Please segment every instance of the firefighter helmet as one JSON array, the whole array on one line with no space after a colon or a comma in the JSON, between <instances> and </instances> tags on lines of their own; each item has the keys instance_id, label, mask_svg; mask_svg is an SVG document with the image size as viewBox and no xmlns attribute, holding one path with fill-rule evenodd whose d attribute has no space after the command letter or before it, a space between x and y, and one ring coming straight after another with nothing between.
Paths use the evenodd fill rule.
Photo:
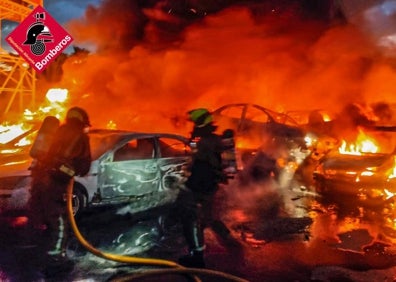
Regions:
<instances>
[{"instance_id":1,"label":"firefighter helmet","mask_svg":"<svg viewBox=\"0 0 396 282\"><path fill-rule=\"evenodd\" d=\"M79 107L73 107L69 109L66 115L66 120L74 118L74 119L78 119L80 121L86 126L91 126L89 118L87 112L83 109Z\"/></svg>"},{"instance_id":2,"label":"firefighter helmet","mask_svg":"<svg viewBox=\"0 0 396 282\"><path fill-rule=\"evenodd\" d=\"M36 22L38 23L33 24L29 29L26 36L26 40L23 44L31 45L35 44L37 40L39 35L50 35L51 37L51 34L47 26L40 22Z\"/></svg>"},{"instance_id":3,"label":"firefighter helmet","mask_svg":"<svg viewBox=\"0 0 396 282\"><path fill-rule=\"evenodd\" d=\"M213 117L212 115L207 109L203 108L198 108L196 109L191 110L188 112L189 120L193 122L194 122L197 127L203 127L213 122Z\"/></svg>"}]
</instances>

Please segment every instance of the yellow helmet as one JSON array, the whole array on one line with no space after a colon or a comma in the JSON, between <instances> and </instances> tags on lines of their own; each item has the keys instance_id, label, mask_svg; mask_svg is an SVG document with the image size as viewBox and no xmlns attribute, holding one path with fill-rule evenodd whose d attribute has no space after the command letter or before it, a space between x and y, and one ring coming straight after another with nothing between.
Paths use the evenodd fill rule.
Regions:
<instances>
[{"instance_id":1,"label":"yellow helmet","mask_svg":"<svg viewBox=\"0 0 396 282\"><path fill-rule=\"evenodd\" d=\"M212 115L207 109L203 108L198 108L196 109L191 110L188 112L189 120L193 122L194 122L197 127L203 127L207 125L212 122L213 122L213 117Z\"/></svg>"}]
</instances>

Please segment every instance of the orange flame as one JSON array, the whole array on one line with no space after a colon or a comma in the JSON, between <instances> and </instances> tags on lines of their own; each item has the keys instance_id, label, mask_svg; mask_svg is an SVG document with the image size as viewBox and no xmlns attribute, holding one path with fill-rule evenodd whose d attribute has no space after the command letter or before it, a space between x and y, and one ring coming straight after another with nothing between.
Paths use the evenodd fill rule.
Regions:
<instances>
[{"instance_id":1,"label":"orange flame","mask_svg":"<svg viewBox=\"0 0 396 282\"><path fill-rule=\"evenodd\" d=\"M26 108L24 112L20 122L10 125L6 124L0 125L0 144L4 144L8 142L21 135L32 128L32 123L39 122L46 116L51 115L61 118L65 111L66 102L68 98L68 89L63 89L53 88L49 89L46 95L47 101L42 105L34 112ZM29 136L21 139L13 146L25 146L31 144L33 141L33 136Z\"/></svg>"},{"instance_id":2,"label":"orange flame","mask_svg":"<svg viewBox=\"0 0 396 282\"><path fill-rule=\"evenodd\" d=\"M359 134L357 138L356 139L355 143L349 143L349 144L344 140L343 139L341 145L339 148L339 153L342 154L357 155L361 155L365 153L378 153L379 151L379 147L374 139L368 136L361 130L359 130Z\"/></svg>"},{"instance_id":3,"label":"orange flame","mask_svg":"<svg viewBox=\"0 0 396 282\"><path fill-rule=\"evenodd\" d=\"M395 178L396 178L396 156L392 157L394 158L394 163L393 168L387 173L389 173L388 178L388 180Z\"/></svg>"}]
</instances>

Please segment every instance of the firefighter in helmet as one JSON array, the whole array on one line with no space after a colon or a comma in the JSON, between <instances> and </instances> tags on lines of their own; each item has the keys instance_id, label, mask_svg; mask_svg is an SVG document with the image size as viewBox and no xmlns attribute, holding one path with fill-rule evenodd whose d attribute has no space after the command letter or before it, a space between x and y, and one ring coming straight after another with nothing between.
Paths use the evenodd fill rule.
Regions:
<instances>
[{"instance_id":1,"label":"firefighter in helmet","mask_svg":"<svg viewBox=\"0 0 396 282\"><path fill-rule=\"evenodd\" d=\"M189 254L180 258L179 263L183 266L205 268L203 252L205 247L204 240L203 231L205 227L210 227L219 235L225 238L230 235L228 228L224 225L212 211L212 207L215 195L223 178L222 163L221 155L223 150L222 137L215 133L217 126L214 125L212 115L207 109L201 108L188 111L188 118L194 125L191 134L191 141L196 147L193 153L193 157L190 169L190 174L185 184L187 190L182 190L179 196L180 207L184 210L180 212L182 219L183 232L189 248Z\"/></svg>"},{"instance_id":2,"label":"firefighter in helmet","mask_svg":"<svg viewBox=\"0 0 396 282\"><path fill-rule=\"evenodd\" d=\"M47 243L46 253L49 263L54 262L64 261L65 257L65 249L66 237L68 230L68 223L65 196L68 185L71 184L74 175L83 176L87 174L90 168L91 162L91 155L88 135L86 134L86 130L90 125L89 117L85 110L79 107L73 107L68 110L65 120L65 123L60 125L54 132L50 144L43 142L49 147L37 151L44 152L41 156L35 155L36 159L36 163L31 169L32 180L31 193L31 197L29 202L30 212L29 220L35 228L39 228L48 238ZM44 121L34 142L39 140L40 130L45 126Z\"/></svg>"}]
</instances>

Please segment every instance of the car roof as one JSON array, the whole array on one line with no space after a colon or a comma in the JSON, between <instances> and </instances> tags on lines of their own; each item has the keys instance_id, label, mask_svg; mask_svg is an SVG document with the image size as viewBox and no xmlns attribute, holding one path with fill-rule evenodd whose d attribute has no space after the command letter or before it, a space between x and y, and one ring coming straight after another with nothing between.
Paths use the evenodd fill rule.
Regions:
<instances>
[{"instance_id":1,"label":"car roof","mask_svg":"<svg viewBox=\"0 0 396 282\"><path fill-rule=\"evenodd\" d=\"M362 155L337 154L333 154L324 158L323 163L327 170L328 169L363 169L369 167L376 167L380 166L385 162L392 158L393 160L393 154L375 153L366 153Z\"/></svg>"},{"instance_id":2,"label":"car roof","mask_svg":"<svg viewBox=\"0 0 396 282\"><path fill-rule=\"evenodd\" d=\"M128 130L106 129L91 129L88 134L90 136L96 135L99 136L118 136L127 138L138 137L144 137L148 138L153 137L166 137L179 139L183 141L188 142L188 138L182 135L174 133L152 132L153 133L148 132L128 131Z\"/></svg>"},{"instance_id":3,"label":"car roof","mask_svg":"<svg viewBox=\"0 0 396 282\"><path fill-rule=\"evenodd\" d=\"M137 132L125 130L107 129L91 129L88 134L90 139L91 148L91 152L93 159L97 159L109 150L111 150L116 144L120 144L134 138L152 138L159 137L170 138L174 138L179 140L185 144L189 144L189 139L186 137L178 134L170 133L166 133L156 132L152 133L142 132Z\"/></svg>"},{"instance_id":4,"label":"car roof","mask_svg":"<svg viewBox=\"0 0 396 282\"><path fill-rule=\"evenodd\" d=\"M293 126L299 126L299 125L295 119L288 115L288 114L275 111L265 107L258 104L250 103L230 103L232 104L227 104L220 107L211 112L213 113L212 114L216 115L220 113L222 111L227 108L234 107L242 107L246 108L249 107L253 107L267 113L272 121L275 122L283 124L287 124Z\"/></svg>"}]
</instances>

